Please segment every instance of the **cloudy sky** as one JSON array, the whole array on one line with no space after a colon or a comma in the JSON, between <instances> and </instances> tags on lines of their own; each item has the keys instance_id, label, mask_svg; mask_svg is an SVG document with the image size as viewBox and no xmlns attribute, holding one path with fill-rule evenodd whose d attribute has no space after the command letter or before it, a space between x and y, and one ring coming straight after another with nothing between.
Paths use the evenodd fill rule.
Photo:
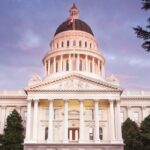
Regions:
<instances>
[{"instance_id":1,"label":"cloudy sky","mask_svg":"<svg viewBox=\"0 0 150 150\"><path fill-rule=\"evenodd\" d=\"M44 69L42 63L42 58L49 49L49 44L54 35L56 29L69 15L68 11L72 5L73 0L0 0L0 90L13 90L22 89L26 86L29 79L32 74L36 73L43 77ZM112 73L119 78L122 88L132 90L150 90L150 53L145 52L141 47L142 40L137 39L132 28L139 24L144 26L148 17L148 12L141 10L141 0L108 0L110 1L102 0L76 0L76 4L80 10L80 19L89 24L92 29L99 44L100 50L106 58L106 72L107 76L111 75Z\"/></svg>"}]
</instances>

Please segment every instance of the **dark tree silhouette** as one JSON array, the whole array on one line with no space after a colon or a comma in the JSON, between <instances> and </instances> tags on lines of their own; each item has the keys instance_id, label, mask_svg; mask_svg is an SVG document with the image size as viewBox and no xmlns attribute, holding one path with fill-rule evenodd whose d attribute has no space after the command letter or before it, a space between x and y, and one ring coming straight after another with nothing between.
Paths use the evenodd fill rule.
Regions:
<instances>
[{"instance_id":1,"label":"dark tree silhouette","mask_svg":"<svg viewBox=\"0 0 150 150\"><path fill-rule=\"evenodd\" d=\"M145 121L142 121L141 126L140 133L140 137L143 144L142 149L145 150L150 150L150 115L148 116L143 120Z\"/></svg>"},{"instance_id":2,"label":"dark tree silhouette","mask_svg":"<svg viewBox=\"0 0 150 150\"><path fill-rule=\"evenodd\" d=\"M140 137L140 132L139 128L136 123L128 118L123 124L122 127L122 134L125 146L124 145L124 150L141 150L142 142L141 144Z\"/></svg>"},{"instance_id":3,"label":"dark tree silhouette","mask_svg":"<svg viewBox=\"0 0 150 150\"><path fill-rule=\"evenodd\" d=\"M11 114L7 117L7 124L4 130L4 134L2 138L3 138L2 141L2 148L5 150L23 150L23 143L24 137L23 133L24 129L22 123L22 119L19 113L15 110L13 110Z\"/></svg>"},{"instance_id":4,"label":"dark tree silhouette","mask_svg":"<svg viewBox=\"0 0 150 150\"><path fill-rule=\"evenodd\" d=\"M136 33L138 38L140 38L144 40L144 44L143 42L142 46L146 51L150 51L150 18L148 18L147 21L148 23L146 27L145 28L144 30L141 26L137 26L136 28L133 28L135 32ZM147 11L149 11L150 9L150 0L142 0L142 6L143 4L142 9L143 9Z\"/></svg>"}]
</instances>

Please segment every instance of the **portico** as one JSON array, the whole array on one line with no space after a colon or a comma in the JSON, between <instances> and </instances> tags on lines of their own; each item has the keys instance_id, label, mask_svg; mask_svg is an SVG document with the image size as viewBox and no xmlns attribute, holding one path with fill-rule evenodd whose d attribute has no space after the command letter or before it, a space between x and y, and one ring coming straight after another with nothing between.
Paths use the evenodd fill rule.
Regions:
<instances>
[{"instance_id":1,"label":"portico","mask_svg":"<svg viewBox=\"0 0 150 150\"><path fill-rule=\"evenodd\" d=\"M120 111L119 98L120 94L120 90L116 89L109 91L103 90L99 91L93 90L93 94L89 93L89 89L78 90L74 86L74 90L69 90L70 88L63 90L58 90L50 91L41 90L44 88L45 84L40 87L28 90L28 104L27 108L28 112L27 117L27 121L26 138L25 142L28 143L65 143L63 144L70 143L94 143L98 144L103 143L118 143L118 140L122 142L121 135L121 131L117 131L120 126L120 121L118 121L120 117L118 112ZM48 113L48 117L45 121L45 125L41 125L43 120L40 119L40 114L44 114L46 109ZM42 127L48 128L48 136L45 140L45 130L44 129L44 133L39 132ZM57 138L55 134L56 130L56 126L59 133L57 134L61 137ZM102 134L103 138L100 140L100 129L102 126ZM100 115L102 109L105 111ZM43 106L43 101L47 104ZM49 88L51 88L51 84L49 84ZM79 78L76 77L76 80L79 80ZM105 116L105 119L100 117ZM58 128L56 121L59 125L60 124ZM91 114L93 116L87 116ZM44 135L42 138L41 135L42 134ZM89 138L91 133L91 139Z\"/></svg>"}]
</instances>

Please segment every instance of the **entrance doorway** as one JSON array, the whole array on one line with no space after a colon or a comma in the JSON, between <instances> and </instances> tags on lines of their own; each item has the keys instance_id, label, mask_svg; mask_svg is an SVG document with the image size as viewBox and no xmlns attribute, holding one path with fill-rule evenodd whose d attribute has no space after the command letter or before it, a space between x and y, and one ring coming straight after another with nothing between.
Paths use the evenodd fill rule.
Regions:
<instances>
[{"instance_id":1,"label":"entrance doorway","mask_svg":"<svg viewBox=\"0 0 150 150\"><path fill-rule=\"evenodd\" d=\"M69 141L78 141L79 139L79 128L69 128L68 131L68 137Z\"/></svg>"}]
</instances>

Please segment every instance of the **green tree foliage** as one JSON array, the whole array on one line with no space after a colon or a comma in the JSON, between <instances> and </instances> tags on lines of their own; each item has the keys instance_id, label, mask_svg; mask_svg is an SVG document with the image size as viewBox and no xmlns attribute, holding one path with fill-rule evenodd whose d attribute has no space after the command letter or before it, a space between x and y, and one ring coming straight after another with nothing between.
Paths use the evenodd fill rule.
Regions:
<instances>
[{"instance_id":1,"label":"green tree foliage","mask_svg":"<svg viewBox=\"0 0 150 150\"><path fill-rule=\"evenodd\" d=\"M140 38L144 40L144 44L143 42L142 46L146 51L150 51L150 18L148 18L147 21L148 23L146 27L145 28L144 30L141 26L137 26L136 28L133 28L135 32L136 33L138 38ZM149 11L150 9L150 0L142 0L142 5L144 6L141 8L147 11Z\"/></svg>"},{"instance_id":2,"label":"green tree foliage","mask_svg":"<svg viewBox=\"0 0 150 150\"><path fill-rule=\"evenodd\" d=\"M122 127L122 134L125 146L124 145L124 150L140 150L142 144L141 143L139 139L140 132L139 128L136 123L128 118L123 124Z\"/></svg>"},{"instance_id":3,"label":"green tree foliage","mask_svg":"<svg viewBox=\"0 0 150 150\"><path fill-rule=\"evenodd\" d=\"M24 137L23 133L24 129L22 123L22 119L18 112L16 110L12 110L14 111L7 117L7 124L4 130L4 133L2 142L3 146L2 146L4 150L23 150L23 143Z\"/></svg>"},{"instance_id":4,"label":"green tree foliage","mask_svg":"<svg viewBox=\"0 0 150 150\"><path fill-rule=\"evenodd\" d=\"M143 145L142 149L145 150L150 150L150 115L143 120L145 121L142 121L141 126L140 137L143 144Z\"/></svg>"}]
</instances>

